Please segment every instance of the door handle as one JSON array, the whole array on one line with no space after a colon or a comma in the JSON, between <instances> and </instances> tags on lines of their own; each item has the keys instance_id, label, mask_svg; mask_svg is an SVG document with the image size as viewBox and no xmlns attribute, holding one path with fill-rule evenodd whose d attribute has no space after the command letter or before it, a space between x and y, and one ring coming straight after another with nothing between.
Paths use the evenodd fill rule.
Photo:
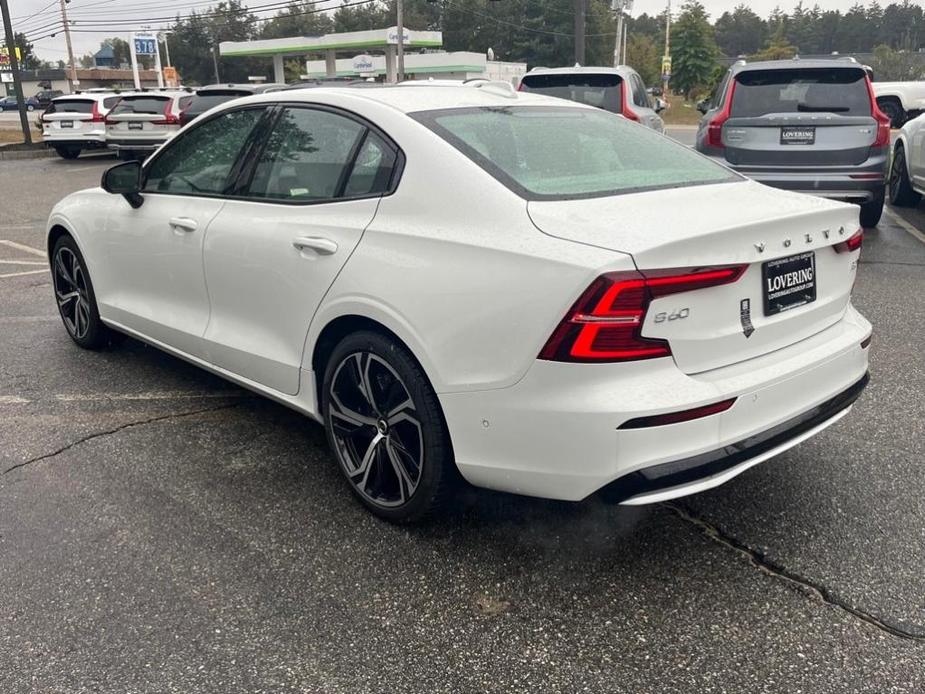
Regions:
<instances>
[{"instance_id":1,"label":"door handle","mask_svg":"<svg viewBox=\"0 0 925 694\"><path fill-rule=\"evenodd\" d=\"M194 219L183 217L174 217L169 219L169 224L171 228L191 232L195 231L198 227L198 223Z\"/></svg>"},{"instance_id":2,"label":"door handle","mask_svg":"<svg viewBox=\"0 0 925 694\"><path fill-rule=\"evenodd\" d=\"M337 243L329 239L320 237L298 237L291 242L295 248L301 251L308 250L313 250L319 255L332 255L337 251L338 247Z\"/></svg>"}]
</instances>

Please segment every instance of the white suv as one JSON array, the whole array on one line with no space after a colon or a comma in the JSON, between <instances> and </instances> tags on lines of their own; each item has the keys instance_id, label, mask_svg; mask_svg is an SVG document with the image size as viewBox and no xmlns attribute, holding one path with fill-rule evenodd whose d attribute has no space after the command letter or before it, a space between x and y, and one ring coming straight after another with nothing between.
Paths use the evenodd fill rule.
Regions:
<instances>
[{"instance_id":1,"label":"white suv","mask_svg":"<svg viewBox=\"0 0 925 694\"><path fill-rule=\"evenodd\" d=\"M83 150L106 148L105 116L119 100L119 95L113 92L94 92L62 96L54 99L40 119L44 142L55 150L63 159L76 159Z\"/></svg>"},{"instance_id":2,"label":"white suv","mask_svg":"<svg viewBox=\"0 0 925 694\"><path fill-rule=\"evenodd\" d=\"M134 92L124 95L106 117L106 143L109 148L114 150L122 157L137 156L138 153L154 151L181 129L180 113L191 101L194 95L189 91L170 91L156 91Z\"/></svg>"}]
</instances>

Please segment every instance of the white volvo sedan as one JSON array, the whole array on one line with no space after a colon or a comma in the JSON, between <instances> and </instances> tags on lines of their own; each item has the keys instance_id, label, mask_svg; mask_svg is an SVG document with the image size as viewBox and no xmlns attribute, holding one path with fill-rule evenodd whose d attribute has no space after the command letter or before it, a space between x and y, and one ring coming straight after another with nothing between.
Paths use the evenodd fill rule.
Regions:
<instances>
[{"instance_id":1,"label":"white volvo sedan","mask_svg":"<svg viewBox=\"0 0 925 694\"><path fill-rule=\"evenodd\" d=\"M711 488L810 437L845 415L866 384L871 326L850 304L862 240L855 206L763 187L642 126L591 107L480 82L456 86L311 89L267 94L230 102L191 124L147 161L122 163L105 173L101 187L69 195L51 212L47 239L58 306L68 333L81 348L104 348L116 333L126 333L305 413L325 425L335 458L353 492L373 512L392 521L417 520L449 502L460 476L477 487L575 501L600 491L616 502L643 505Z\"/></svg>"}]
</instances>

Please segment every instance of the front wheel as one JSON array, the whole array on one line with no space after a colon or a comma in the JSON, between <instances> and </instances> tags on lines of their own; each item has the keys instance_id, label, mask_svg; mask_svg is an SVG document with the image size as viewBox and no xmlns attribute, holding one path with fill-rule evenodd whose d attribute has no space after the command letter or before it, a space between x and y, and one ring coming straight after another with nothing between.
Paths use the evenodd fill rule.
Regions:
<instances>
[{"instance_id":1,"label":"front wheel","mask_svg":"<svg viewBox=\"0 0 925 694\"><path fill-rule=\"evenodd\" d=\"M860 204L860 223L863 228L867 229L876 227L882 216L885 198L885 192L881 189L871 201Z\"/></svg>"},{"instance_id":2,"label":"front wheel","mask_svg":"<svg viewBox=\"0 0 925 694\"><path fill-rule=\"evenodd\" d=\"M55 244L52 254L52 267L53 283L58 309L65 327L72 340L81 347L87 349L99 349L108 345L112 340L114 333L103 324L99 315L93 286L83 257L73 238L63 235Z\"/></svg>"},{"instance_id":3,"label":"front wheel","mask_svg":"<svg viewBox=\"0 0 925 694\"><path fill-rule=\"evenodd\" d=\"M437 397L423 371L407 349L394 338L374 332L362 331L346 337L335 347L325 370L322 397L322 408L329 443L354 494L375 514L392 522L415 522L438 511L448 502L457 473L448 431Z\"/></svg>"},{"instance_id":4,"label":"front wheel","mask_svg":"<svg viewBox=\"0 0 925 694\"><path fill-rule=\"evenodd\" d=\"M912 207L917 206L922 196L913 189L908 174L908 170L905 160L904 149L899 145L895 151L890 170L888 184L890 205Z\"/></svg>"},{"instance_id":5,"label":"front wheel","mask_svg":"<svg viewBox=\"0 0 925 694\"><path fill-rule=\"evenodd\" d=\"M890 118L891 128L901 128L906 120L906 114L899 100L894 98L886 98L876 103L881 111Z\"/></svg>"}]
</instances>

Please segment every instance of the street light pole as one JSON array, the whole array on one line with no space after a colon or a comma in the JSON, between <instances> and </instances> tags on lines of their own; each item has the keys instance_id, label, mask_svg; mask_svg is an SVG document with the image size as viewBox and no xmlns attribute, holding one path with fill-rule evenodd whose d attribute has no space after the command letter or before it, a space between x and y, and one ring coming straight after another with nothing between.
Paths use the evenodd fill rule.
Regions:
<instances>
[{"instance_id":1,"label":"street light pole","mask_svg":"<svg viewBox=\"0 0 925 694\"><path fill-rule=\"evenodd\" d=\"M403 6L403 0L397 0L396 5L397 41L397 81L401 82L405 80L404 59L404 48L403 43L404 29Z\"/></svg>"},{"instance_id":2,"label":"street light pole","mask_svg":"<svg viewBox=\"0 0 925 694\"><path fill-rule=\"evenodd\" d=\"M625 59L625 47L624 43L625 39L625 35L624 14L632 9L633 0L612 0L611 9L617 13L617 27L614 51L613 56L613 66L617 68Z\"/></svg>"},{"instance_id":3,"label":"street light pole","mask_svg":"<svg viewBox=\"0 0 925 694\"><path fill-rule=\"evenodd\" d=\"M70 30L70 26L67 15L66 5L69 0L60 0L60 5L69 63L68 77L69 85L69 90L73 93L75 83L79 83L76 76L76 66L73 51Z\"/></svg>"},{"instance_id":4,"label":"street light pole","mask_svg":"<svg viewBox=\"0 0 925 694\"><path fill-rule=\"evenodd\" d=\"M0 0L0 12L2 16L7 51L9 55L10 66L13 74L14 92L17 99L20 121L24 139L26 145L32 145L32 138L28 120L25 99L23 93L18 59L16 53L15 38L12 27L7 0Z\"/></svg>"},{"instance_id":5,"label":"street light pole","mask_svg":"<svg viewBox=\"0 0 925 694\"><path fill-rule=\"evenodd\" d=\"M584 65L585 61L585 28L586 0L575 0L574 5L574 52L575 64Z\"/></svg>"}]
</instances>

